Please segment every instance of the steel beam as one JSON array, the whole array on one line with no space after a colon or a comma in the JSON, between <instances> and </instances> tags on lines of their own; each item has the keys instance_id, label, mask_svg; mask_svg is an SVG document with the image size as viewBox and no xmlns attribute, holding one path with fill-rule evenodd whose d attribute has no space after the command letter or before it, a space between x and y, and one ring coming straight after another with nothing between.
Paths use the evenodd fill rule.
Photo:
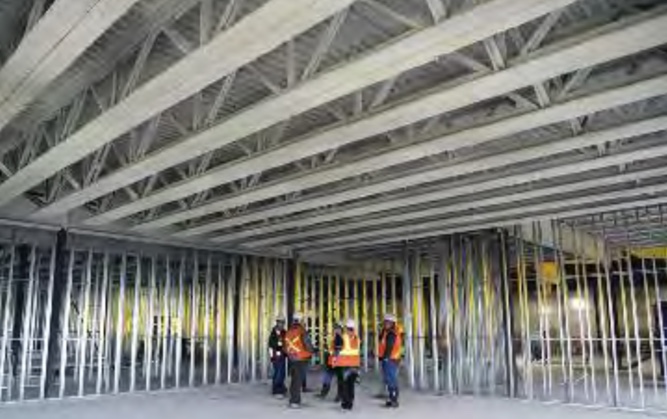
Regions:
<instances>
[{"instance_id":1,"label":"steel beam","mask_svg":"<svg viewBox=\"0 0 667 419\"><path fill-rule=\"evenodd\" d=\"M14 53L0 70L0 131L47 88L49 84L66 71L87 49L133 6L140 0L88 0L74 1L58 0L52 5L21 42Z\"/></svg>"},{"instance_id":2,"label":"steel beam","mask_svg":"<svg viewBox=\"0 0 667 419\"><path fill-rule=\"evenodd\" d=\"M186 99L222 77L231 73L303 32L350 4L354 0L272 0L230 28L165 71L141 86L135 92L41 156L0 185L0 191L6 193L0 200L0 205L6 204L16 197L91 153L164 110Z\"/></svg>"},{"instance_id":3,"label":"steel beam","mask_svg":"<svg viewBox=\"0 0 667 419\"><path fill-rule=\"evenodd\" d=\"M468 210L474 206L477 210L485 207L515 203L519 206L521 201L541 198L545 198L566 193L579 192L595 188L632 182L642 182L644 174L648 177L655 176L667 176L667 170L661 168L644 172L633 173L599 179L594 179L555 187L536 189L523 193L510 194L497 197L449 205L431 209L412 211L390 216L376 218L365 221L312 230L304 233L256 241L245 244L250 247L264 247L273 245L277 243L293 243L298 246L303 240L312 237L332 235L339 236L346 231L361 230L371 228L379 228L396 224L439 216Z\"/></svg>"},{"instance_id":4,"label":"steel beam","mask_svg":"<svg viewBox=\"0 0 667 419\"><path fill-rule=\"evenodd\" d=\"M419 225L430 230L423 232L415 232L415 226L404 227L405 231L380 232L377 236L385 236L377 239L370 238L360 242L358 238L347 236L333 239L339 241L350 241L337 245L330 240L323 245L327 252L344 249L362 248L393 243L403 240L414 240L450 234L504 227L526 222L552 219L556 218L561 219L580 216L663 204L667 203L667 197L651 198L652 194L667 191L667 186L660 185L633 189L621 192L615 192L534 205L502 211L485 213L478 215L449 219L434 226L424 223ZM305 257L319 252L310 242L307 247L313 250L302 251ZM616 199L629 199L629 201L611 204L604 202ZM571 206L589 204L586 208L572 210Z\"/></svg>"},{"instance_id":5,"label":"steel beam","mask_svg":"<svg viewBox=\"0 0 667 419\"><path fill-rule=\"evenodd\" d=\"M428 170L396 179L391 179L315 198L308 199L193 227L174 234L179 237L192 236L269 218L312 209L409 187L450 177L527 161L548 155L584 147L588 144L595 144L595 137L599 134L611 141L615 138L621 138L632 131L617 137L622 132L611 129L541 146L452 165L447 167ZM621 105L667 93L667 77L662 76L584 97L554 107L453 134L433 141L451 144L474 140L498 133L505 136L520 132L527 127L552 123L572 117ZM256 228L219 237L218 242L231 241L290 228L299 227L406 206L414 205L455 196L443 191L437 191L430 194L363 205L336 212L322 214ZM483 190L538 180L537 173L552 171L549 177L568 174L556 168L533 173L510 176L487 182L488 188L479 186ZM468 187L454 188L460 194L469 193ZM566 168L582 172L577 167L569 164Z\"/></svg>"},{"instance_id":6,"label":"steel beam","mask_svg":"<svg viewBox=\"0 0 667 419\"><path fill-rule=\"evenodd\" d=\"M462 211L473 207L504 204L539 197L547 197L551 194L569 193L593 188L619 184L667 175L667 169L658 169L641 172L630 173L598 179L588 180L550 188L534 189L524 193L520 193L479 200L473 199L447 206L381 217L333 226L316 228L289 234L280 235L244 243L248 247L261 247L289 241L298 241L307 238L339 232L344 229L359 229L389 223L403 222L412 219ZM621 132L623 127L581 136L579 140L594 140L586 146L595 145L595 140L600 140L599 144L626 138L634 137L634 135L612 135ZM457 195L450 193L454 190L468 194L476 192L477 183L456 188L446 189L426 195L431 196L451 197ZM657 132L663 130L667 130L667 117L663 117L661 122L645 133ZM577 172L587 167L587 162L579 162L578 166L566 165L575 168ZM423 196L417 196L410 204L414 205L423 201ZM459 176L468 173L469 168L464 168L459 172ZM554 155L558 153L545 153L542 157ZM459 165L450 167L455 170ZM549 145L554 146L558 143L554 142ZM637 127L643 123L638 124L631 124ZM598 159L594 164L600 164ZM305 225L299 226L302 230ZM519 175L511 177L516 179ZM535 174L530 174L534 179ZM524 178L529 177L525 173ZM399 207L394 205L392 209Z\"/></svg>"},{"instance_id":7,"label":"steel beam","mask_svg":"<svg viewBox=\"0 0 667 419\"><path fill-rule=\"evenodd\" d=\"M212 128L197 134L147 158L123 169L37 213L36 217L48 217L65 212L98 197L140 180L154 173L231 143L289 118L375 83L394 77L405 71L425 64L437 57L451 52L570 4L571 0L546 2L535 0L495 0L454 17L439 25L416 32L347 64L334 69L234 116ZM331 141L331 137L346 138L338 136L340 129L349 130L345 125L324 136L311 139L307 144L301 141L284 148L277 148L179 184L90 220L94 224L102 224L173 200L176 195L184 197L207 189L220 183L240 179L268 168L280 166L336 147ZM480 19L489 23L482 26L475 25ZM360 137L354 136L348 142L354 141Z\"/></svg>"},{"instance_id":8,"label":"steel beam","mask_svg":"<svg viewBox=\"0 0 667 419\"><path fill-rule=\"evenodd\" d=\"M262 157L262 169L271 168L308 155L315 150L319 152L340 146L445 112L454 110L479 101L492 98L558 75L625 56L667 42L667 34L661 28L667 24L667 14L646 18L642 20L632 19L633 24L613 25L594 32L599 36L589 33L578 42L572 40L552 53L539 55L532 60L520 63L506 70L430 94L418 100L394 107L353 123L329 130L266 153ZM188 210L177 212L137 226L136 230L147 231L232 208L324 184L350 176L349 169L340 167L325 171L324 175L277 182ZM91 218L83 222L89 225L102 225L151 207L197 192L191 188L178 193L178 188L168 188L152 197L153 201L145 206L141 205L137 201ZM261 160L249 160L216 170L201 178L200 186L206 182L206 189L234 178L241 173L246 174L257 172L254 163ZM435 147L423 146L414 154L399 149L389 163L405 162L455 148L458 142L445 142ZM386 156L364 161L364 171L386 167Z\"/></svg>"}]
</instances>

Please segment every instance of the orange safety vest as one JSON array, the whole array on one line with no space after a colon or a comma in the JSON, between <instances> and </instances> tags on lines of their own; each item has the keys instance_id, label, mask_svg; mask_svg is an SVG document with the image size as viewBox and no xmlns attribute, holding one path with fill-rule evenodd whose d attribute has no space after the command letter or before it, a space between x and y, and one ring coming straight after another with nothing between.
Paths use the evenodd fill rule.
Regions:
<instances>
[{"instance_id":1,"label":"orange safety vest","mask_svg":"<svg viewBox=\"0 0 667 419\"><path fill-rule=\"evenodd\" d=\"M343 340L343 347L336 358L335 363L335 367L359 367L361 364L361 360L360 351L361 341L356 333L352 331L347 331L342 334Z\"/></svg>"},{"instance_id":2,"label":"orange safety vest","mask_svg":"<svg viewBox=\"0 0 667 419\"><path fill-rule=\"evenodd\" d=\"M402 335L396 330L394 330L395 338L394 346L393 346L391 354L389 354L389 359L392 360L398 361L401 359L402 345ZM388 330L383 330L379 347L379 354L384 355L386 350Z\"/></svg>"},{"instance_id":3,"label":"orange safety vest","mask_svg":"<svg viewBox=\"0 0 667 419\"><path fill-rule=\"evenodd\" d=\"M285 339L286 350L289 357L295 360L307 360L312 357L312 353L307 350L304 340L305 329L301 326L295 326L297 327L292 327L286 332Z\"/></svg>"}]
</instances>

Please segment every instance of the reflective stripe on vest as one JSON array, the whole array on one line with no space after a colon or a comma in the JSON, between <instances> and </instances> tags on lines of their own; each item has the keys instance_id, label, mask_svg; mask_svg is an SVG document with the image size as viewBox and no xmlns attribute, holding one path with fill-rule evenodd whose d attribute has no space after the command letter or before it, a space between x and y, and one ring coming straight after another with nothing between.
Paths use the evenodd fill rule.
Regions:
<instances>
[{"instance_id":1,"label":"reflective stripe on vest","mask_svg":"<svg viewBox=\"0 0 667 419\"><path fill-rule=\"evenodd\" d=\"M359 367L361 363L360 350L360 340L356 333L347 331L343 335L343 347L336 358L336 367Z\"/></svg>"},{"instance_id":2,"label":"reflective stripe on vest","mask_svg":"<svg viewBox=\"0 0 667 419\"><path fill-rule=\"evenodd\" d=\"M303 329L299 327L293 327L295 328L290 328L285 337L285 342L287 346L287 352L290 358L297 360L305 360L310 359L311 353L306 350L305 344L303 340Z\"/></svg>"}]
</instances>

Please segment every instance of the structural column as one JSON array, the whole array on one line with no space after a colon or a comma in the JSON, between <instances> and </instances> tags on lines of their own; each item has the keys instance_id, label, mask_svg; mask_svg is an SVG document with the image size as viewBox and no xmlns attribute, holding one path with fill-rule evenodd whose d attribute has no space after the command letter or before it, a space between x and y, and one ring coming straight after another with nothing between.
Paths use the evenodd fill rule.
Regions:
<instances>
[{"instance_id":1,"label":"structural column","mask_svg":"<svg viewBox=\"0 0 667 419\"><path fill-rule=\"evenodd\" d=\"M285 296L287 303L287 311L286 315L287 319L287 325L291 324L295 310L295 296L297 280L296 275L296 267L297 263L295 259L290 259L286 261L286 283Z\"/></svg>"},{"instance_id":2,"label":"structural column","mask_svg":"<svg viewBox=\"0 0 667 419\"><path fill-rule=\"evenodd\" d=\"M60 350L59 345L62 328L67 326L61 324L61 314L63 306L64 294L66 288L67 262L67 234L66 230L62 229L56 234L56 240L53 299L52 304L51 316L49 320L50 324L50 332L48 344L47 372L45 388L45 397L49 397L49 391L55 377L60 356ZM66 372L61 370L60 375Z\"/></svg>"},{"instance_id":3,"label":"structural column","mask_svg":"<svg viewBox=\"0 0 667 419\"><path fill-rule=\"evenodd\" d=\"M502 325L504 336L505 348L505 364L506 362L505 375L507 396L512 398L516 397L517 391L517 381L514 352L513 339L513 322L512 313L514 313L514 300L512 291L510 286L508 257L509 249L509 245L507 239L507 231L501 230L498 234L498 245L500 249L500 256L501 290L503 300L502 319Z\"/></svg>"},{"instance_id":4,"label":"structural column","mask_svg":"<svg viewBox=\"0 0 667 419\"><path fill-rule=\"evenodd\" d=\"M32 296L26 295L26 289L30 275L30 258L31 250L29 245L20 245L16 247L17 267L14 284L14 297L15 301L14 306L15 308L13 322L11 351L13 376L16 377L18 373L19 360L23 349L22 344L21 333L23 329L23 322L25 315L25 310L28 300Z\"/></svg>"}]
</instances>

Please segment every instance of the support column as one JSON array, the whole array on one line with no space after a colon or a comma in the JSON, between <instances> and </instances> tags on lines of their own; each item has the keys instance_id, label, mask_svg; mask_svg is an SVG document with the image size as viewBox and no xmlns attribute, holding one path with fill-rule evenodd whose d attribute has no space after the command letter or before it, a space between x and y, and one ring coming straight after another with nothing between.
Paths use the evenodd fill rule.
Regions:
<instances>
[{"instance_id":1,"label":"support column","mask_svg":"<svg viewBox=\"0 0 667 419\"><path fill-rule=\"evenodd\" d=\"M602 316L600 310L600 296L596 291L600 288L599 284L600 279L598 276L594 276L593 280L591 281L592 285L590 288L593 301L594 308L595 328L595 337L598 343L597 346L597 351L602 352L603 350L603 345L605 345L605 341L603 338L602 328L607 326L602 324L603 322Z\"/></svg>"},{"instance_id":2,"label":"support column","mask_svg":"<svg viewBox=\"0 0 667 419\"><path fill-rule=\"evenodd\" d=\"M241 308L243 269L242 270L243 262L236 257L232 262L237 269L232 269L233 276L229 280L234 281L235 285L233 295L230 297L234 300L233 307L233 321L234 325L233 346L232 368L236 368L238 370L237 381L240 382L242 373L241 374L240 367L241 355L239 350L240 348L242 334L246 332L241 329L241 317L242 313Z\"/></svg>"},{"instance_id":3,"label":"support column","mask_svg":"<svg viewBox=\"0 0 667 419\"><path fill-rule=\"evenodd\" d=\"M609 270L612 274L610 282L610 302L613 313L613 319L610 314L610 318L609 321L617 339L613 343L618 354L618 365L619 369L624 367L624 356L621 356L625 351L622 339L617 337L622 336L622 331L620 323L623 320L619 317L619 313L622 312L617 296L620 296L620 280L613 280L613 274L617 272L616 278L621 278L617 275L621 271L618 260L610 263Z\"/></svg>"},{"instance_id":4,"label":"support column","mask_svg":"<svg viewBox=\"0 0 667 419\"><path fill-rule=\"evenodd\" d=\"M500 260L501 282L501 289L503 301L502 320L502 324L503 332L505 337L504 341L505 357L506 368L505 368L507 396L511 398L516 397L517 391L517 377L516 373L513 340L514 335L513 330L513 325L514 299L509 284L509 266L508 262L509 246L507 239L507 231L501 230L498 234L498 242L497 244L500 248L499 256Z\"/></svg>"},{"instance_id":5,"label":"support column","mask_svg":"<svg viewBox=\"0 0 667 419\"><path fill-rule=\"evenodd\" d=\"M290 325L293 319L293 315L295 311L295 302L296 280L295 276L296 274L296 265L297 263L295 259L291 259L286 261L286 285L285 296L287 303L287 311L286 315L287 319L287 324Z\"/></svg>"},{"instance_id":6,"label":"support column","mask_svg":"<svg viewBox=\"0 0 667 419\"><path fill-rule=\"evenodd\" d=\"M59 342L62 335L61 314L63 306L64 292L66 288L67 264L67 233L65 229L61 229L56 236L56 241L53 298L50 322L50 332L48 344L47 372L45 388L45 397L49 398L49 391L56 375L58 363L60 356ZM59 373L63 374L66 372L62 371Z\"/></svg>"},{"instance_id":7,"label":"support column","mask_svg":"<svg viewBox=\"0 0 667 419\"><path fill-rule=\"evenodd\" d=\"M31 249L29 245L24 244L16 246L16 256L17 266L15 274L14 289L14 297L15 301L14 306L15 308L13 321L11 350L12 364L12 373L15 378L18 373L18 367L20 364L20 355L22 350L21 341L21 334L27 301L26 289L30 275L30 259Z\"/></svg>"}]
</instances>

